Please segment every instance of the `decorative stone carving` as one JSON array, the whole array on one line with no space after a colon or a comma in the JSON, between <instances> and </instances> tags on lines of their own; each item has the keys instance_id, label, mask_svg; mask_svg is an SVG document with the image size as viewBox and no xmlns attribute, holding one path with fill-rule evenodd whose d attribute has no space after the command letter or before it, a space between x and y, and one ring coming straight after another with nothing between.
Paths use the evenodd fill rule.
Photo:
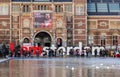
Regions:
<instances>
[{"instance_id":1,"label":"decorative stone carving","mask_svg":"<svg viewBox=\"0 0 120 77\"><path fill-rule=\"evenodd\" d=\"M81 20L79 23L78 21L78 26L82 26L83 24Z\"/></svg>"},{"instance_id":2,"label":"decorative stone carving","mask_svg":"<svg viewBox=\"0 0 120 77\"><path fill-rule=\"evenodd\" d=\"M24 19L23 22L23 26L28 28L30 23L30 20L28 19Z\"/></svg>"},{"instance_id":3,"label":"decorative stone carving","mask_svg":"<svg viewBox=\"0 0 120 77\"><path fill-rule=\"evenodd\" d=\"M78 30L78 34L82 34L82 30Z\"/></svg>"},{"instance_id":4,"label":"decorative stone carving","mask_svg":"<svg viewBox=\"0 0 120 77\"><path fill-rule=\"evenodd\" d=\"M108 24L106 22L102 21L101 23L100 21L100 26L104 27Z\"/></svg>"},{"instance_id":5,"label":"decorative stone carving","mask_svg":"<svg viewBox=\"0 0 120 77\"><path fill-rule=\"evenodd\" d=\"M58 19L56 22L57 27L62 27L63 22L62 21L61 19Z\"/></svg>"},{"instance_id":6,"label":"decorative stone carving","mask_svg":"<svg viewBox=\"0 0 120 77\"><path fill-rule=\"evenodd\" d=\"M17 29L18 28L16 23L15 25L14 23L13 28Z\"/></svg>"},{"instance_id":7,"label":"decorative stone carving","mask_svg":"<svg viewBox=\"0 0 120 77\"><path fill-rule=\"evenodd\" d=\"M29 29L24 29L24 33L29 33L30 32Z\"/></svg>"},{"instance_id":8,"label":"decorative stone carving","mask_svg":"<svg viewBox=\"0 0 120 77\"><path fill-rule=\"evenodd\" d=\"M18 20L17 21L17 16L13 16L13 21L17 22Z\"/></svg>"},{"instance_id":9,"label":"decorative stone carving","mask_svg":"<svg viewBox=\"0 0 120 77\"><path fill-rule=\"evenodd\" d=\"M7 27L7 22L5 21L0 22L3 24L1 25L5 27L6 25Z\"/></svg>"},{"instance_id":10,"label":"decorative stone carving","mask_svg":"<svg viewBox=\"0 0 120 77\"><path fill-rule=\"evenodd\" d=\"M97 24L96 21L88 21L88 28L91 29L96 29L97 28Z\"/></svg>"}]
</instances>

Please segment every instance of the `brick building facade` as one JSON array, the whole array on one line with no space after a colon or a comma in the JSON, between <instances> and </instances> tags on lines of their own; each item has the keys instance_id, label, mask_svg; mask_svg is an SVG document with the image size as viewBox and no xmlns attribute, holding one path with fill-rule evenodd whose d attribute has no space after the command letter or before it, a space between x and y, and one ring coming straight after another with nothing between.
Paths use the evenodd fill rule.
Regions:
<instances>
[{"instance_id":1,"label":"brick building facade","mask_svg":"<svg viewBox=\"0 0 120 77\"><path fill-rule=\"evenodd\" d=\"M119 45L119 35L120 35L119 31L119 26L120 22L119 17L119 11L115 10L115 12L112 11L114 11L111 6L115 4L115 5L120 2L114 2L118 0L104 0L106 1L100 0L10 0L5 0L7 1L0 0L0 10L2 11L0 14L0 43L4 42L8 43L12 41L16 43L16 44L31 43L35 45L49 46L53 44L59 46L67 46L65 45L72 46L78 46L79 42L82 42L83 45L89 45L87 44L94 45L98 45L107 46L109 47ZM49 14L52 21L50 26L45 27L46 24L45 19L45 14ZM104 11L108 9L108 11ZM105 9L100 9L103 8Z\"/></svg>"}]
</instances>

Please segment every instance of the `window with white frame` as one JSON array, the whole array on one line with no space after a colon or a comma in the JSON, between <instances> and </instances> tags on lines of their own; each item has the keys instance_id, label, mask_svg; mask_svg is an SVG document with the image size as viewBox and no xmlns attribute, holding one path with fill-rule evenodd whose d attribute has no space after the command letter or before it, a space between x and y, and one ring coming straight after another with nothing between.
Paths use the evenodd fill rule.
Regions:
<instances>
[{"instance_id":1,"label":"window with white frame","mask_svg":"<svg viewBox=\"0 0 120 77\"><path fill-rule=\"evenodd\" d=\"M76 6L76 15L84 15L84 7L82 6Z\"/></svg>"},{"instance_id":2,"label":"window with white frame","mask_svg":"<svg viewBox=\"0 0 120 77\"><path fill-rule=\"evenodd\" d=\"M72 5L66 5L65 7L65 11L68 12L72 12Z\"/></svg>"},{"instance_id":3,"label":"window with white frame","mask_svg":"<svg viewBox=\"0 0 120 77\"><path fill-rule=\"evenodd\" d=\"M12 5L12 12L19 12L20 10L20 6L18 5Z\"/></svg>"},{"instance_id":4,"label":"window with white frame","mask_svg":"<svg viewBox=\"0 0 120 77\"><path fill-rule=\"evenodd\" d=\"M29 5L23 5L23 12L30 12L30 10Z\"/></svg>"},{"instance_id":5,"label":"window with white frame","mask_svg":"<svg viewBox=\"0 0 120 77\"><path fill-rule=\"evenodd\" d=\"M48 10L48 6L46 5L38 5L38 10Z\"/></svg>"},{"instance_id":6,"label":"window with white frame","mask_svg":"<svg viewBox=\"0 0 120 77\"><path fill-rule=\"evenodd\" d=\"M63 6L61 5L55 5L55 12L63 12Z\"/></svg>"},{"instance_id":7,"label":"window with white frame","mask_svg":"<svg viewBox=\"0 0 120 77\"><path fill-rule=\"evenodd\" d=\"M72 16L66 16L66 18L67 22L72 22Z\"/></svg>"},{"instance_id":8,"label":"window with white frame","mask_svg":"<svg viewBox=\"0 0 120 77\"><path fill-rule=\"evenodd\" d=\"M89 44L93 44L94 42L94 38L91 34L88 38L88 40Z\"/></svg>"}]
</instances>

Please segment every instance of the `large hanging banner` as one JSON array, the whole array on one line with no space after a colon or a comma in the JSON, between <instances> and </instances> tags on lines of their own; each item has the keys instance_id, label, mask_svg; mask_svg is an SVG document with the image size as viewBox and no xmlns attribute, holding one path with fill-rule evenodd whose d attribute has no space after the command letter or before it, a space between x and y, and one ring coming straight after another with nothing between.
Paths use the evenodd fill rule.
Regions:
<instances>
[{"instance_id":1,"label":"large hanging banner","mask_svg":"<svg viewBox=\"0 0 120 77\"><path fill-rule=\"evenodd\" d=\"M34 12L33 17L34 15L34 28L51 28L52 26L52 14L50 13L46 13Z\"/></svg>"}]
</instances>

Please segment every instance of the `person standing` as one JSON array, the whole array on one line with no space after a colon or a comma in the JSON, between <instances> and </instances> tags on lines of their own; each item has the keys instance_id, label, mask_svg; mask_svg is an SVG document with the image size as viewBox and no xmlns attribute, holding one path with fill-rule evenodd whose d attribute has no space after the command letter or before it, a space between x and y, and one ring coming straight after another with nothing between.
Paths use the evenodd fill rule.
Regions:
<instances>
[{"instance_id":1,"label":"person standing","mask_svg":"<svg viewBox=\"0 0 120 77\"><path fill-rule=\"evenodd\" d=\"M94 54L96 58L97 56L97 49L95 49Z\"/></svg>"}]
</instances>

